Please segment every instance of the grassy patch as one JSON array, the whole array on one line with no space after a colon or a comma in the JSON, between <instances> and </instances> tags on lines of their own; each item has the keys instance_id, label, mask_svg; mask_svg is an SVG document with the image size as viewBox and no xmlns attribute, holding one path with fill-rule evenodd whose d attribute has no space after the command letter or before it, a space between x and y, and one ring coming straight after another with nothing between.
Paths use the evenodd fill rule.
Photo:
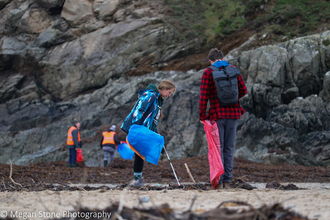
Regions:
<instances>
[{"instance_id":1,"label":"grassy patch","mask_svg":"<svg viewBox=\"0 0 330 220\"><path fill-rule=\"evenodd\" d=\"M276 0L275 5L268 5L273 1L257 0L167 0L167 4L170 9L173 16L168 21L180 32L183 39L191 39L197 37L203 37L207 42L211 43L216 39L230 37L232 33L245 29L255 30L258 32L265 32L272 33L276 35L286 35L288 38L316 33L321 24L329 26L330 20L330 1L292 0Z\"/></svg>"},{"instance_id":2,"label":"grassy patch","mask_svg":"<svg viewBox=\"0 0 330 220\"><path fill-rule=\"evenodd\" d=\"M168 0L167 3L172 13L173 17L168 21L174 26L180 29L183 39L191 39L195 37L200 37L200 34L209 42L213 41L216 37L228 35L232 32L240 29L245 24L246 20L242 17L246 6L242 2L241 0L201 0ZM253 0L250 2L259 2L262 0ZM186 34L188 29L190 34Z\"/></svg>"},{"instance_id":3,"label":"grassy patch","mask_svg":"<svg viewBox=\"0 0 330 220\"><path fill-rule=\"evenodd\" d=\"M315 32L318 28L320 24L329 22L327 20L330 16L330 2L322 1L296 0L277 0L274 8L273 9L273 13L270 20L281 25L287 29L286 33L287 32L291 32L289 34L298 36L311 34ZM276 20L280 15L282 19Z\"/></svg>"}]
</instances>

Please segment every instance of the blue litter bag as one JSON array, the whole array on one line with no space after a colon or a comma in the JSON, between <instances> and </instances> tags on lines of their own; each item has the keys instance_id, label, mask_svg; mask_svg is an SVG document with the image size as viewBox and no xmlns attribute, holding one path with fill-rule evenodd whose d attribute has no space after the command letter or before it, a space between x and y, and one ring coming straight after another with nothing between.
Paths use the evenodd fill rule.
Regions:
<instances>
[{"instance_id":1,"label":"blue litter bag","mask_svg":"<svg viewBox=\"0 0 330 220\"><path fill-rule=\"evenodd\" d=\"M131 149L130 148L128 144L127 143L123 143L119 145L118 146L117 151L118 151L120 155L123 159L127 159L132 160L134 155L134 151Z\"/></svg>"},{"instance_id":2,"label":"blue litter bag","mask_svg":"<svg viewBox=\"0 0 330 220\"><path fill-rule=\"evenodd\" d=\"M146 127L139 125L134 124L129 128L129 133L127 137L127 140L129 143L134 149L137 152L143 157L145 157L145 160L156 165L158 164L158 161L163 147L165 142L164 137L150 130Z\"/></svg>"}]
</instances>

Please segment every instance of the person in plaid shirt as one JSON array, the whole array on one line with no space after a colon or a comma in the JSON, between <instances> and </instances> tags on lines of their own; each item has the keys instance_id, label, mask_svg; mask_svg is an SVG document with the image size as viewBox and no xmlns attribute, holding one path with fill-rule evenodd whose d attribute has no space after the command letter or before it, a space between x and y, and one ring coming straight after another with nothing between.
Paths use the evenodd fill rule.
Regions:
<instances>
[{"instance_id":1,"label":"person in plaid shirt","mask_svg":"<svg viewBox=\"0 0 330 220\"><path fill-rule=\"evenodd\" d=\"M207 68L203 74L200 86L200 98L199 105L200 111L199 113L201 121L207 120L216 121L219 130L221 149L221 157L224 169L224 174L222 174L218 185L215 189L224 188L230 188L230 184L232 177L231 171L233 170L234 148L236 135L237 121L245 112L238 102L235 104L228 106L221 106L218 100L216 88L212 73L214 71L210 68ZM221 50L214 48L210 50L208 57L210 62L210 64L220 69L230 64L224 60L224 56ZM247 93L247 89L240 74L237 78L238 83L239 99ZM206 112L208 101L211 101L207 115Z\"/></svg>"}]
</instances>

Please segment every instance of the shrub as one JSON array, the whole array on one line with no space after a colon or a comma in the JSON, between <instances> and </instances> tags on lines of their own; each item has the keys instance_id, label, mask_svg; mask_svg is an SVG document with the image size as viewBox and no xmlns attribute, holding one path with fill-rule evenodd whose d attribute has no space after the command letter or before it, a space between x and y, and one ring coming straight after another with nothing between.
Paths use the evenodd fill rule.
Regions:
<instances>
[{"instance_id":1,"label":"shrub","mask_svg":"<svg viewBox=\"0 0 330 220\"><path fill-rule=\"evenodd\" d=\"M264 0L251 0L246 3L246 8L250 9L254 9L262 5L263 1Z\"/></svg>"},{"instance_id":2,"label":"shrub","mask_svg":"<svg viewBox=\"0 0 330 220\"><path fill-rule=\"evenodd\" d=\"M330 44L330 40L328 39L324 40L322 42L325 46L329 46Z\"/></svg>"},{"instance_id":3,"label":"shrub","mask_svg":"<svg viewBox=\"0 0 330 220\"><path fill-rule=\"evenodd\" d=\"M269 27L271 28L271 29L274 34L276 34L280 35L284 34L284 28L280 25L273 25Z\"/></svg>"}]
</instances>

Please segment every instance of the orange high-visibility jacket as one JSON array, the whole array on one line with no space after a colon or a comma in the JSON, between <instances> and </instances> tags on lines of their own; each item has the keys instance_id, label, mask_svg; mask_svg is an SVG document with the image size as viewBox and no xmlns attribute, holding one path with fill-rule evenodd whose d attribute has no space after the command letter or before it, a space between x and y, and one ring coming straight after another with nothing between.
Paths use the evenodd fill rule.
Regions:
<instances>
[{"instance_id":1,"label":"orange high-visibility jacket","mask_svg":"<svg viewBox=\"0 0 330 220\"><path fill-rule=\"evenodd\" d=\"M80 134L79 130L74 126L71 126L68 131L67 138L67 145L75 145L73 140L72 131L74 130L78 130L78 142L79 142L81 141Z\"/></svg>"},{"instance_id":2,"label":"orange high-visibility jacket","mask_svg":"<svg viewBox=\"0 0 330 220\"><path fill-rule=\"evenodd\" d=\"M112 144L115 145L115 142L114 137L116 134L116 132L112 131L109 132L107 131L102 133L103 137L102 145L108 144Z\"/></svg>"}]
</instances>

